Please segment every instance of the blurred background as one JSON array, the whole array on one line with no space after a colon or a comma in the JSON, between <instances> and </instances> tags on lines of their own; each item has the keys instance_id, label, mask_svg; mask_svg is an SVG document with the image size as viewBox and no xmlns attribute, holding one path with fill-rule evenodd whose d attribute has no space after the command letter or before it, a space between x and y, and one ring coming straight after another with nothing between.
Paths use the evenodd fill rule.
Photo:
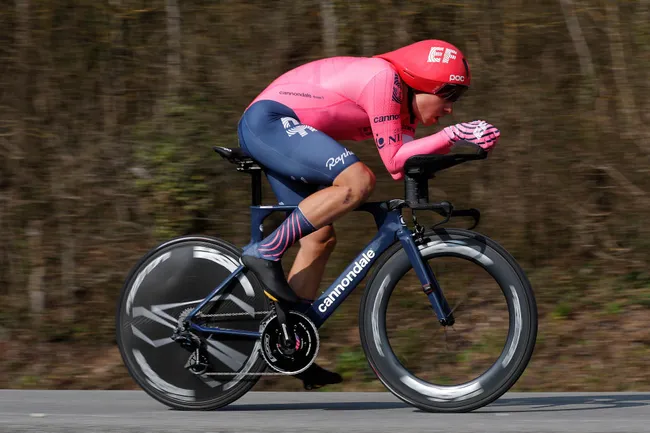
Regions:
<instances>
[{"instance_id":1,"label":"blurred background","mask_svg":"<svg viewBox=\"0 0 650 433\"><path fill-rule=\"evenodd\" d=\"M568 0L375 1L317 0L271 1L191 0L0 0L0 388L134 388L115 346L114 315L120 288L131 267L152 247L170 237L190 233L210 234L242 246L249 240L249 179L213 153L211 146L237 146L236 125L243 110L262 89L280 74L307 61L334 55L371 56L423 39L442 38L458 46L468 57L473 76L472 87L441 125L483 118L501 128L502 140L488 159L452 168L431 181L431 199L450 200L457 207L477 207L483 214L478 230L505 246L524 267L536 293L540 317L538 342L530 365L513 390L570 391L650 390L650 319L650 230L647 225L650 197L650 1ZM384 390L367 366L359 341L357 312L363 284L322 328L321 364L341 372L347 381L332 390ZM372 217L353 214L334 225L340 237L321 289L325 289L374 234ZM382 165L372 141L345 144L377 173L378 183L371 201L403 197L403 184L392 180ZM406 338L422 338L407 348L408 355L425 363L433 357L425 333L414 324ZM295 378L261 380L256 389L300 389ZM435 133L441 126L417 129L417 137ZM265 182L264 202L275 203ZM400 304L402 318L409 315L409 302ZM467 221L458 220L449 226L467 227ZM427 223L437 218L420 216Z\"/></svg>"}]
</instances>

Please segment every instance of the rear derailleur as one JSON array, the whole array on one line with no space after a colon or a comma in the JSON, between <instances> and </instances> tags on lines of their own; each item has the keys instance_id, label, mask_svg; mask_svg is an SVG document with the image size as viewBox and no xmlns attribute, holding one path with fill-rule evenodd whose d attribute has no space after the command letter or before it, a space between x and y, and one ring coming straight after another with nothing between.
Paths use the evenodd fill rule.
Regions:
<instances>
[{"instance_id":1,"label":"rear derailleur","mask_svg":"<svg viewBox=\"0 0 650 433\"><path fill-rule=\"evenodd\" d=\"M210 366L206 345L204 340L191 331L189 323L186 319L192 309L188 309L181 314L178 320L178 325L170 338L177 343L183 348L191 353L191 354L184 366L187 370L196 375L204 374Z\"/></svg>"}]
</instances>

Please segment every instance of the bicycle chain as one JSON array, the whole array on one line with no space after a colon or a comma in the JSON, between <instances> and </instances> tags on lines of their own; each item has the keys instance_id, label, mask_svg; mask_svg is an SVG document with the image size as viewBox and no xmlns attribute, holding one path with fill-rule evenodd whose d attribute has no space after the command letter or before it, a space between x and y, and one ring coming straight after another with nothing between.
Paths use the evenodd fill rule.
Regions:
<instances>
[{"instance_id":1,"label":"bicycle chain","mask_svg":"<svg viewBox=\"0 0 650 433\"><path fill-rule=\"evenodd\" d=\"M242 313L229 313L207 314L199 313L193 317L203 319L205 318L209 319L210 318L229 317L242 316L246 316L250 317L251 313L240 312ZM253 313L254 316L261 315L266 315L273 312L271 309L267 311L258 311Z\"/></svg>"},{"instance_id":2,"label":"bicycle chain","mask_svg":"<svg viewBox=\"0 0 650 433\"><path fill-rule=\"evenodd\" d=\"M235 373L218 372L214 373L204 373L199 376L234 376L232 377L239 376L283 376L292 375L295 373L289 372L285 373L277 372L272 372L250 373Z\"/></svg>"},{"instance_id":3,"label":"bicycle chain","mask_svg":"<svg viewBox=\"0 0 650 433\"><path fill-rule=\"evenodd\" d=\"M198 375L201 376L271 376L289 376L295 374L291 372L287 372L283 373L279 372L268 372L252 373L230 372L232 373L224 372L214 372L210 373L205 373ZM252 314L243 312L241 313L230 313L208 314L198 313L195 317L202 319L206 319L223 317L246 316L250 317ZM273 310L266 311L258 311L253 313L255 316L260 315L266 315L273 312Z\"/></svg>"}]
</instances>

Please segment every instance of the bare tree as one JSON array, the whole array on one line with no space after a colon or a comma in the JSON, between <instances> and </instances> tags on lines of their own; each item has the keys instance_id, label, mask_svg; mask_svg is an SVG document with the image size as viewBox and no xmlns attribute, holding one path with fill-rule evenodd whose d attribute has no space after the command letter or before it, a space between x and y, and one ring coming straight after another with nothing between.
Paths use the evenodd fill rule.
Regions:
<instances>
[{"instance_id":1,"label":"bare tree","mask_svg":"<svg viewBox=\"0 0 650 433\"><path fill-rule=\"evenodd\" d=\"M595 71L591 54L578 19L575 12L575 5L573 0L560 0L560 3L567 28L573 42L579 61L582 74L584 79L590 79L595 76Z\"/></svg>"},{"instance_id":2,"label":"bare tree","mask_svg":"<svg viewBox=\"0 0 650 433\"><path fill-rule=\"evenodd\" d=\"M45 308L45 301L44 280L46 268L45 267L45 259L43 255L43 223L39 219L30 221L26 230L26 237L28 241L28 245L30 270L27 288L29 297L30 312L36 326L41 324L42 314Z\"/></svg>"},{"instance_id":3,"label":"bare tree","mask_svg":"<svg viewBox=\"0 0 650 433\"><path fill-rule=\"evenodd\" d=\"M18 52L17 61L17 77L16 96L18 108L18 115L16 140L18 149L25 149L26 140L27 134L26 130L28 122L29 110L29 98L28 89L29 85L31 36L30 31L30 0L16 0L15 6L16 10L16 25L15 34L16 48Z\"/></svg>"},{"instance_id":4,"label":"bare tree","mask_svg":"<svg viewBox=\"0 0 650 433\"><path fill-rule=\"evenodd\" d=\"M338 26L335 6L333 0L320 0L320 9L322 25L323 28L322 35L324 46L324 55L328 57L337 56L337 48Z\"/></svg>"},{"instance_id":5,"label":"bare tree","mask_svg":"<svg viewBox=\"0 0 650 433\"><path fill-rule=\"evenodd\" d=\"M167 39L167 69L168 91L171 96L177 96L181 87L181 16L179 6L177 0L165 0Z\"/></svg>"},{"instance_id":6,"label":"bare tree","mask_svg":"<svg viewBox=\"0 0 650 433\"><path fill-rule=\"evenodd\" d=\"M619 115L625 127L622 131L622 136L635 142L645 154L650 154L650 142L641 139L645 129L642 123L635 100L632 84L627 74L624 38L621 32L621 26L618 6L616 2L609 1L605 1L606 23L606 30L609 41L610 54L612 63L612 71L616 88L616 102Z\"/></svg>"},{"instance_id":7,"label":"bare tree","mask_svg":"<svg viewBox=\"0 0 650 433\"><path fill-rule=\"evenodd\" d=\"M411 21L409 16L404 10L404 4L400 2L392 7L395 24L395 42L396 46L402 46L406 45L411 42L411 37L410 33L411 27Z\"/></svg>"},{"instance_id":8,"label":"bare tree","mask_svg":"<svg viewBox=\"0 0 650 433\"><path fill-rule=\"evenodd\" d=\"M18 85L16 91L17 96L18 114L16 141L18 148L22 151L29 151L28 132L32 112L31 107L30 83L31 65L31 47L30 4L29 0L16 0L16 33L15 37L18 54ZM38 325L45 306L45 293L43 287L45 271L45 264L43 254L43 224L37 215L31 215L25 233L28 245L29 263L29 275L26 289L29 298L30 312Z\"/></svg>"},{"instance_id":9,"label":"bare tree","mask_svg":"<svg viewBox=\"0 0 650 433\"><path fill-rule=\"evenodd\" d=\"M650 93L650 71L647 65L650 64L650 37L650 0L640 0L636 3L638 8L635 13L634 33L641 39L639 46L641 53L639 57L641 67L636 70L644 77L640 80L641 84L641 89L645 89L645 94ZM650 122L650 98L640 98L642 122L645 126Z\"/></svg>"},{"instance_id":10,"label":"bare tree","mask_svg":"<svg viewBox=\"0 0 650 433\"><path fill-rule=\"evenodd\" d=\"M369 56L375 54L376 42L376 24L372 13L377 6L376 5L362 2L348 1L348 4L351 10L351 13L355 18L352 23L360 33L359 37L361 46L361 54L364 56Z\"/></svg>"}]
</instances>

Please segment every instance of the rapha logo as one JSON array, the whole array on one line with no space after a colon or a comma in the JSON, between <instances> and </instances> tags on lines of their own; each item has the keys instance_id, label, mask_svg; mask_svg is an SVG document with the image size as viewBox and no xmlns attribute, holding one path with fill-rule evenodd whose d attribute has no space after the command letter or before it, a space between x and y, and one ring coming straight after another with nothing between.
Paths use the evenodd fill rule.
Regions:
<instances>
[{"instance_id":1,"label":"rapha logo","mask_svg":"<svg viewBox=\"0 0 650 433\"><path fill-rule=\"evenodd\" d=\"M326 167L330 170L339 163L345 164L345 158L351 155L354 155L354 153L346 149L346 151L337 157L335 158L329 158L326 163Z\"/></svg>"},{"instance_id":2,"label":"rapha logo","mask_svg":"<svg viewBox=\"0 0 650 433\"><path fill-rule=\"evenodd\" d=\"M316 132L316 129L310 126L301 124L295 119L291 117L282 117L281 120L284 128L288 135L288 136L292 136L298 133L302 138L308 134L308 131Z\"/></svg>"}]
</instances>

